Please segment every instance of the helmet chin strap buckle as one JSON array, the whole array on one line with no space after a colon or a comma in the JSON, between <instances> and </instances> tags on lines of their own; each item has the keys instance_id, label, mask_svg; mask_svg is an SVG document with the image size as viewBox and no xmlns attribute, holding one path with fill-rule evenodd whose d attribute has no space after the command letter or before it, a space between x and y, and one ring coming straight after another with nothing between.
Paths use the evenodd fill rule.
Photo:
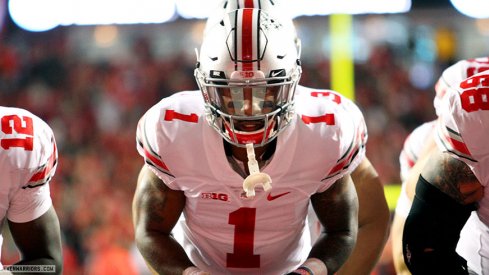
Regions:
<instances>
[{"instance_id":1,"label":"helmet chin strap buckle","mask_svg":"<svg viewBox=\"0 0 489 275\"><path fill-rule=\"evenodd\" d=\"M272 182L271 178L268 174L260 172L258 163L255 157L254 147L252 143L246 144L248 162L248 166L250 175L246 177L246 178L243 182L243 189L246 193L246 197L250 198L255 196L255 189L256 185L261 185L265 192L272 188L271 183Z\"/></svg>"}]
</instances>

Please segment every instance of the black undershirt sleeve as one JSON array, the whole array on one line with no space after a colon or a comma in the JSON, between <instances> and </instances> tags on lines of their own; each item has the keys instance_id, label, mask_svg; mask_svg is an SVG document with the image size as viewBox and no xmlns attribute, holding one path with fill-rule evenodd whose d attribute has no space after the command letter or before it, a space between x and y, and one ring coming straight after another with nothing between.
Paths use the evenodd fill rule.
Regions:
<instances>
[{"instance_id":1,"label":"black undershirt sleeve","mask_svg":"<svg viewBox=\"0 0 489 275\"><path fill-rule=\"evenodd\" d=\"M457 254L455 250L460 236L460 232L468 219L472 211L476 209L476 204L466 205L461 205L420 176L417 183L416 192L411 209L406 221L403 233L403 251L405 263L409 269L414 275L421 274L468 274L466 260Z\"/></svg>"}]
</instances>

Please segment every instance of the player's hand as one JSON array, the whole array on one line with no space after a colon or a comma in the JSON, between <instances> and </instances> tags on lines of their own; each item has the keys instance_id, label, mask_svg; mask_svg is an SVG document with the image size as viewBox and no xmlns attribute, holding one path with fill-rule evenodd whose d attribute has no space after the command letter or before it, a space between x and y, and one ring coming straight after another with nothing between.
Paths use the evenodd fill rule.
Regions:
<instances>
[{"instance_id":1,"label":"player's hand","mask_svg":"<svg viewBox=\"0 0 489 275\"><path fill-rule=\"evenodd\" d=\"M204 271L203 271L196 267L192 266L187 268L183 271L182 275L211 275L211 273Z\"/></svg>"}]
</instances>

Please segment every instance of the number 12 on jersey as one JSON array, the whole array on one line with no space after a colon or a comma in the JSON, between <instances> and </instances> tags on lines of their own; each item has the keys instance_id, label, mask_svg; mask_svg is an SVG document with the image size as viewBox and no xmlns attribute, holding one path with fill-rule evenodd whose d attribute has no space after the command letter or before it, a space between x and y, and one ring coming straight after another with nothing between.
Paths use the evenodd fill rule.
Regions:
<instances>
[{"instance_id":1,"label":"number 12 on jersey","mask_svg":"<svg viewBox=\"0 0 489 275\"><path fill-rule=\"evenodd\" d=\"M0 145L3 149L7 150L13 147L20 147L27 151L33 151L33 121L31 117L22 116L22 118L16 115L8 115L2 117L0 121L1 125L1 131L6 135L11 135L14 133L28 135L24 138L4 138L0 139Z\"/></svg>"}]
</instances>

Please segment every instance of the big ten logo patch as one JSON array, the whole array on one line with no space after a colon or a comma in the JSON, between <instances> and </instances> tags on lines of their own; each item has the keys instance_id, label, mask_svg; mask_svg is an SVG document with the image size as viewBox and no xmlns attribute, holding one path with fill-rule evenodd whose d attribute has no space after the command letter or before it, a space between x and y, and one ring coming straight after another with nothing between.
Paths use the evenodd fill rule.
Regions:
<instances>
[{"instance_id":1,"label":"big ten logo patch","mask_svg":"<svg viewBox=\"0 0 489 275\"><path fill-rule=\"evenodd\" d=\"M205 192L206 193L201 193L201 198L204 199L210 199L224 201L229 201L229 197L228 195L223 193Z\"/></svg>"}]
</instances>

